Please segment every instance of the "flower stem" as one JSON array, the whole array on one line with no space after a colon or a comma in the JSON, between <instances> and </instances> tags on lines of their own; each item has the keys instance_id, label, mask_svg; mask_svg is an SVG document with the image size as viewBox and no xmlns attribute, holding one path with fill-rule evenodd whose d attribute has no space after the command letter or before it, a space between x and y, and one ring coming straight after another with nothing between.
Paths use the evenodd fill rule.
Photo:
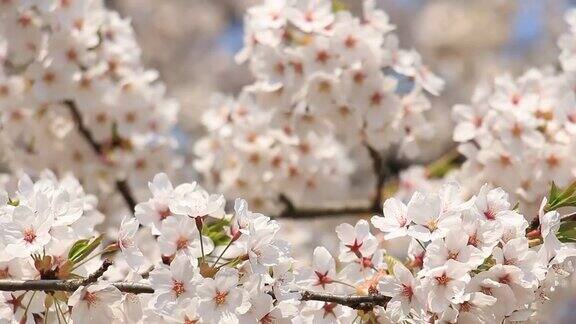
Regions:
<instances>
[{"instance_id":1,"label":"flower stem","mask_svg":"<svg viewBox=\"0 0 576 324\"><path fill-rule=\"evenodd\" d=\"M216 266L216 265L224 254L232 244L233 242L233 240L230 240L226 246L220 254L216 260L213 265L213 267Z\"/></svg>"}]
</instances>

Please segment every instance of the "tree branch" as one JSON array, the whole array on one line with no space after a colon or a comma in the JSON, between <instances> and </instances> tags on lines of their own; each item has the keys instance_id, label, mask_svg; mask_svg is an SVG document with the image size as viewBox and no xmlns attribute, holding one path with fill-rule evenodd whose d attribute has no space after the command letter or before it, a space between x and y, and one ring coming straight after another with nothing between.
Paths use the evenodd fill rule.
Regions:
<instances>
[{"instance_id":1,"label":"tree branch","mask_svg":"<svg viewBox=\"0 0 576 324\"><path fill-rule=\"evenodd\" d=\"M342 205L334 205L309 208L299 208L295 207L291 200L284 195L281 195L279 199L286 206L282 213L279 216L279 218L296 219L303 219L316 218L328 216L351 215L358 215L379 213L380 209L374 209L371 202L361 201L348 202Z\"/></svg>"},{"instance_id":2,"label":"tree branch","mask_svg":"<svg viewBox=\"0 0 576 324\"><path fill-rule=\"evenodd\" d=\"M529 226L525 232L529 233L533 231L539 229L540 225L539 218L537 215L531 222ZM574 212L563 216L561 216L560 222L572 221L576 221L576 212Z\"/></svg>"},{"instance_id":3,"label":"tree branch","mask_svg":"<svg viewBox=\"0 0 576 324\"><path fill-rule=\"evenodd\" d=\"M305 290L300 292L301 297L300 301L319 301L337 304L360 310L369 310L376 306L385 306L390 299L390 297L378 294L361 296L362 295L340 295L328 293L314 292ZM92 282L91 276L82 280L0 280L0 291L61 291L74 292L80 287L96 282L97 278ZM110 284L123 292L137 294L141 294L154 293L154 289L147 284L141 283L116 282Z\"/></svg>"},{"instance_id":4,"label":"tree branch","mask_svg":"<svg viewBox=\"0 0 576 324\"><path fill-rule=\"evenodd\" d=\"M69 110L77 127L78 130L82 136L87 142L93 150L96 155L100 157L105 157L105 153L102 144L96 141L90 130L84 125L80 112L77 107L74 101L70 100L67 100L62 103L69 108ZM117 180L115 184L117 190L120 194L125 202L131 213L133 213L136 203L134 196L126 180Z\"/></svg>"},{"instance_id":5,"label":"tree branch","mask_svg":"<svg viewBox=\"0 0 576 324\"><path fill-rule=\"evenodd\" d=\"M375 186L372 201L372 209L379 210L382 206L382 191L386 177L386 167L384 163L383 159L380 153L369 145L365 145L369 153L372 163L372 169L374 174L376 178Z\"/></svg>"},{"instance_id":6,"label":"tree branch","mask_svg":"<svg viewBox=\"0 0 576 324\"><path fill-rule=\"evenodd\" d=\"M0 291L62 291L73 292L81 286L85 286L84 280L0 280ZM110 284L123 292L136 294L143 293L152 293L154 292L153 288L148 285L140 283L134 283L118 282Z\"/></svg>"},{"instance_id":7,"label":"tree branch","mask_svg":"<svg viewBox=\"0 0 576 324\"><path fill-rule=\"evenodd\" d=\"M372 164L373 173L376 179L372 199L369 201L349 201L339 205L334 205L306 208L308 207L296 207L292 201L285 195L280 195L279 199L285 206L284 210L278 215L279 218L302 219L323 217L327 216L350 215L356 215L358 216L381 213L383 200L383 190L386 180L391 176L399 174L406 166L393 159L385 160L377 150L366 144L365 146L369 153Z\"/></svg>"},{"instance_id":8,"label":"tree branch","mask_svg":"<svg viewBox=\"0 0 576 324\"><path fill-rule=\"evenodd\" d=\"M347 306L354 309L363 310L370 310L376 306L385 306L391 298L383 295L377 294L361 296L362 295L339 295L328 293L323 293L308 291L303 291L301 294L301 301L320 301L339 304L340 305Z\"/></svg>"},{"instance_id":9,"label":"tree branch","mask_svg":"<svg viewBox=\"0 0 576 324\"><path fill-rule=\"evenodd\" d=\"M83 286L96 282L104 273L105 273L112 264L111 260L105 259L99 269L95 272L91 274L85 279L81 280Z\"/></svg>"}]
</instances>

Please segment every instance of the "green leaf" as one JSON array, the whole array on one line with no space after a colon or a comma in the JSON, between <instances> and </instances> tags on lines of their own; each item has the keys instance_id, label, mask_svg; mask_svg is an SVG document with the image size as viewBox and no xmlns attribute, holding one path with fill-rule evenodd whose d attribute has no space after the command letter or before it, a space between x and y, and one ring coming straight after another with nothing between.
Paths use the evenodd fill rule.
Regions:
<instances>
[{"instance_id":1,"label":"green leaf","mask_svg":"<svg viewBox=\"0 0 576 324\"><path fill-rule=\"evenodd\" d=\"M223 219L222 220L218 220L205 226L203 229L202 234L208 237L213 241L216 246L224 245L229 244L230 238L224 229L227 226L231 223L227 220Z\"/></svg>"},{"instance_id":2,"label":"green leaf","mask_svg":"<svg viewBox=\"0 0 576 324\"><path fill-rule=\"evenodd\" d=\"M428 177L433 178L441 178L445 176L449 172L454 169L458 167L457 159L461 155L455 150L454 150L441 157L437 160L428 165L427 168Z\"/></svg>"},{"instance_id":3,"label":"green leaf","mask_svg":"<svg viewBox=\"0 0 576 324\"><path fill-rule=\"evenodd\" d=\"M346 5L342 0L333 0L332 3L332 9L334 13L341 11L347 10Z\"/></svg>"},{"instance_id":4,"label":"green leaf","mask_svg":"<svg viewBox=\"0 0 576 324\"><path fill-rule=\"evenodd\" d=\"M557 233L556 234L557 238L562 242L568 243L572 243L576 242L576 221L568 221L561 223L561 224Z\"/></svg>"},{"instance_id":5,"label":"green leaf","mask_svg":"<svg viewBox=\"0 0 576 324\"><path fill-rule=\"evenodd\" d=\"M555 182L552 182L551 185L550 191L548 197L548 202L554 201L556 200L560 193L560 189L556 186Z\"/></svg>"},{"instance_id":6,"label":"green leaf","mask_svg":"<svg viewBox=\"0 0 576 324\"><path fill-rule=\"evenodd\" d=\"M102 240L102 236L99 236L92 240L88 240L84 239L76 242L74 244L70 250L68 255L68 259L72 262L77 263L81 261L87 257L101 244Z\"/></svg>"},{"instance_id":7,"label":"green leaf","mask_svg":"<svg viewBox=\"0 0 576 324\"><path fill-rule=\"evenodd\" d=\"M478 273L489 270L490 268L496 264L496 262L491 255L484 260L484 262L473 272Z\"/></svg>"},{"instance_id":8,"label":"green leaf","mask_svg":"<svg viewBox=\"0 0 576 324\"><path fill-rule=\"evenodd\" d=\"M387 266L387 271L392 275L394 275L394 267L399 261L390 255L386 254L384 257L384 260Z\"/></svg>"},{"instance_id":9,"label":"green leaf","mask_svg":"<svg viewBox=\"0 0 576 324\"><path fill-rule=\"evenodd\" d=\"M548 202L545 208L546 211L550 211L558 209L564 207L572 206L576 206L576 180L570 184L570 185L563 189L558 188L554 183L551 184L551 188L548 197Z\"/></svg>"},{"instance_id":10,"label":"green leaf","mask_svg":"<svg viewBox=\"0 0 576 324\"><path fill-rule=\"evenodd\" d=\"M74 261L82 252L86 247L88 245L89 241L88 239L82 239L77 241L76 241L70 249L68 255L68 260Z\"/></svg>"}]
</instances>

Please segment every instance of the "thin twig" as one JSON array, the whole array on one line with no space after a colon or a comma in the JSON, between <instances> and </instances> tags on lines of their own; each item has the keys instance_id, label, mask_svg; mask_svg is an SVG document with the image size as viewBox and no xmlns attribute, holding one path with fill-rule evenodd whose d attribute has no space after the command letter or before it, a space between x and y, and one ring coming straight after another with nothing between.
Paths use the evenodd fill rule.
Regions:
<instances>
[{"instance_id":1,"label":"thin twig","mask_svg":"<svg viewBox=\"0 0 576 324\"><path fill-rule=\"evenodd\" d=\"M75 102L71 100L67 100L62 103L69 109L78 130L82 136L87 142L97 156L104 158L105 154L102 144L97 141L94 137L91 131L85 126L81 116L80 112L77 107ZM120 194L125 202L130 211L133 213L136 203L134 196L129 186L125 180L117 180L115 184L116 185L116 189Z\"/></svg>"},{"instance_id":2,"label":"thin twig","mask_svg":"<svg viewBox=\"0 0 576 324\"><path fill-rule=\"evenodd\" d=\"M382 207L382 191L386 177L386 167L380 152L368 145L365 145L369 153L372 163L372 168L373 172L376 177L375 186L372 201L372 208L378 210Z\"/></svg>"},{"instance_id":3,"label":"thin twig","mask_svg":"<svg viewBox=\"0 0 576 324\"><path fill-rule=\"evenodd\" d=\"M566 215L561 218L561 222L572 221L576 221L576 212L572 212L574 213L568 214Z\"/></svg>"},{"instance_id":4,"label":"thin twig","mask_svg":"<svg viewBox=\"0 0 576 324\"><path fill-rule=\"evenodd\" d=\"M537 229L540 227L539 217L537 215L531 222L527 230L525 231L528 233ZM561 217L560 222L572 221L576 221L576 211L572 213L568 214Z\"/></svg>"},{"instance_id":5,"label":"thin twig","mask_svg":"<svg viewBox=\"0 0 576 324\"><path fill-rule=\"evenodd\" d=\"M298 207L285 195L280 195L279 200L285 205L284 210L277 216L280 218L301 219L343 215L352 215L361 216L381 213L383 200L383 190L386 180L390 177L398 174L407 166L394 159L385 160L379 151L366 144L365 146L369 153L372 164L372 170L375 177L375 184L372 199L368 201L349 201L342 204L316 207Z\"/></svg>"},{"instance_id":6,"label":"thin twig","mask_svg":"<svg viewBox=\"0 0 576 324\"><path fill-rule=\"evenodd\" d=\"M327 216L350 215L358 215L379 213L381 208L375 209L371 202L363 201L365 202L351 202L341 205L333 205L322 207L306 208L302 207L296 208L290 199L283 195L280 196L280 201L284 203L285 207L284 211L279 216L280 218L301 219L317 218Z\"/></svg>"},{"instance_id":7,"label":"thin twig","mask_svg":"<svg viewBox=\"0 0 576 324\"><path fill-rule=\"evenodd\" d=\"M82 285L86 286L87 285L96 282L108 269L112 264L111 260L105 259L102 264L97 271L91 274L86 278L82 280Z\"/></svg>"}]
</instances>

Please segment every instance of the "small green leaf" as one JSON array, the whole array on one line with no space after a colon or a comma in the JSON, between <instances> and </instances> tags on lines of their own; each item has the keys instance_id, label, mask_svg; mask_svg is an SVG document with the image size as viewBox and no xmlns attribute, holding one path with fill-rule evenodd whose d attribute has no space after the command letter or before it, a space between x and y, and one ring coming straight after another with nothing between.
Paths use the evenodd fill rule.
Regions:
<instances>
[{"instance_id":1,"label":"small green leaf","mask_svg":"<svg viewBox=\"0 0 576 324\"><path fill-rule=\"evenodd\" d=\"M550 211L558 209L564 207L572 206L576 206L576 180L570 184L570 185L563 189L558 188L554 183L551 184L551 188L548 197L548 202L545 208L546 211Z\"/></svg>"},{"instance_id":2,"label":"small green leaf","mask_svg":"<svg viewBox=\"0 0 576 324\"><path fill-rule=\"evenodd\" d=\"M79 256L86 247L88 245L89 241L88 239L82 239L77 241L76 241L70 249L68 255L68 260L74 261L75 259L79 257Z\"/></svg>"},{"instance_id":3,"label":"small green leaf","mask_svg":"<svg viewBox=\"0 0 576 324\"><path fill-rule=\"evenodd\" d=\"M548 197L548 202L551 202L556 200L560 193L560 189L556 186L555 182L552 182L551 185L550 191Z\"/></svg>"},{"instance_id":4,"label":"small green leaf","mask_svg":"<svg viewBox=\"0 0 576 324\"><path fill-rule=\"evenodd\" d=\"M427 166L427 173L429 178L441 178L445 176L449 172L454 169L458 167L459 165L457 161L460 156L460 154L455 150L451 151L438 159Z\"/></svg>"},{"instance_id":5,"label":"small green leaf","mask_svg":"<svg viewBox=\"0 0 576 324\"><path fill-rule=\"evenodd\" d=\"M390 255L386 254L384 257L384 260L387 266L387 270L389 274L394 275L394 266L400 261Z\"/></svg>"},{"instance_id":6,"label":"small green leaf","mask_svg":"<svg viewBox=\"0 0 576 324\"><path fill-rule=\"evenodd\" d=\"M346 5L342 0L333 0L332 3L332 9L334 13L341 11L347 10Z\"/></svg>"},{"instance_id":7,"label":"small green leaf","mask_svg":"<svg viewBox=\"0 0 576 324\"><path fill-rule=\"evenodd\" d=\"M489 270L490 268L496 264L496 262L491 255L484 260L484 262L473 272L478 273Z\"/></svg>"},{"instance_id":8,"label":"small green leaf","mask_svg":"<svg viewBox=\"0 0 576 324\"><path fill-rule=\"evenodd\" d=\"M83 239L76 242L74 244L70 250L68 255L68 259L72 262L77 263L81 261L91 254L101 243L102 239L102 235L92 240Z\"/></svg>"},{"instance_id":9,"label":"small green leaf","mask_svg":"<svg viewBox=\"0 0 576 324\"><path fill-rule=\"evenodd\" d=\"M224 229L227 226L231 223L227 220L221 219L223 220L218 220L205 226L203 229L202 234L209 237L213 241L216 246L224 245L229 244L230 238Z\"/></svg>"},{"instance_id":10,"label":"small green leaf","mask_svg":"<svg viewBox=\"0 0 576 324\"><path fill-rule=\"evenodd\" d=\"M557 238L562 242L568 243L569 242L571 243L576 242L576 221L568 221L561 223L561 224L557 233L556 234Z\"/></svg>"}]
</instances>

